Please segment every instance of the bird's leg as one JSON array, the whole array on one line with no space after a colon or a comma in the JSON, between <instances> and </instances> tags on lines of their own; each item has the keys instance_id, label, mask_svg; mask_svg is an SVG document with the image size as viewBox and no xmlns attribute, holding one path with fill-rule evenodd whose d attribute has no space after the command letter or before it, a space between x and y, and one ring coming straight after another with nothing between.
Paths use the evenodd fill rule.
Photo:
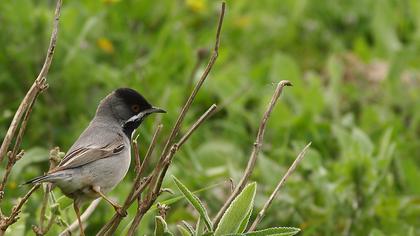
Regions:
<instances>
[{"instance_id":1,"label":"bird's leg","mask_svg":"<svg viewBox=\"0 0 420 236\"><path fill-rule=\"evenodd\" d=\"M119 215L123 217L127 216L127 211L123 210L121 206L120 205L109 198L101 191L99 186L94 186L93 185L92 190L97 193L105 200L111 205L113 206L115 210Z\"/></svg>"},{"instance_id":2,"label":"bird's leg","mask_svg":"<svg viewBox=\"0 0 420 236\"><path fill-rule=\"evenodd\" d=\"M76 204L76 199L73 203L73 207L76 214L80 230L80 234L81 236L85 236L83 227L81 219L79 206L77 202Z\"/></svg>"}]
</instances>

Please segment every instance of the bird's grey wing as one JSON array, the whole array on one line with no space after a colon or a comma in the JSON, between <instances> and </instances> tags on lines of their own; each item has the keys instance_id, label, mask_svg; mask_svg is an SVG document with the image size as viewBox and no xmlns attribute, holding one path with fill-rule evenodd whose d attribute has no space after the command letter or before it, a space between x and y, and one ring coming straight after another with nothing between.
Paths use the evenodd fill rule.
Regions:
<instances>
[{"instance_id":1,"label":"bird's grey wing","mask_svg":"<svg viewBox=\"0 0 420 236\"><path fill-rule=\"evenodd\" d=\"M51 171L52 172L79 167L100 159L109 157L117 154L123 151L125 147L124 141L122 135L119 134L109 141L101 145L86 144L77 148L71 148L69 152L65 156L56 168Z\"/></svg>"}]
</instances>

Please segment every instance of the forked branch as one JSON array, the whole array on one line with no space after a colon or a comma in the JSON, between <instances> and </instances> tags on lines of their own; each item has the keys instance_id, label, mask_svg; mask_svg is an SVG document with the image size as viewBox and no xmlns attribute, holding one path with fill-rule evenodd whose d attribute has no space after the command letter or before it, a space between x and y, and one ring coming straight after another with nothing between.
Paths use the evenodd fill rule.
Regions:
<instances>
[{"instance_id":1,"label":"forked branch","mask_svg":"<svg viewBox=\"0 0 420 236\"><path fill-rule=\"evenodd\" d=\"M282 91L285 86L292 86L291 82L286 80L281 80L278 84L269 104L266 110L260 123L255 142L254 141L253 149L246 168L245 172L240 181L236 187L222 207L217 214L213 221L214 227L218 227L217 226L222 216L231 203L236 197L245 187L254 169L260 150L262 145L267 122Z\"/></svg>"},{"instance_id":2,"label":"forked branch","mask_svg":"<svg viewBox=\"0 0 420 236\"><path fill-rule=\"evenodd\" d=\"M62 3L62 0L58 0L56 4L53 27L47 52L44 63L37 77L20 104L7 131L0 148L0 164L6 155L8 156L8 163L0 185L0 202L4 192L4 188L8 179L11 170L15 163L22 156L17 153L24 153L20 149L21 142L34 104L39 94L48 87L46 79L53 57L56 45L59 21ZM26 195L22 197L13 208L10 216L5 216L0 210L0 236L4 234L6 230L11 224L15 223L22 207L35 190L40 186L35 184ZM8 151L11 145L14 139L14 145L12 150Z\"/></svg>"},{"instance_id":3,"label":"forked branch","mask_svg":"<svg viewBox=\"0 0 420 236\"><path fill-rule=\"evenodd\" d=\"M248 232L253 231L255 230L257 226L265 215L265 213L278 193L280 189L287 179L292 173L303 158L305 156L307 149L311 146L311 142L304 147L295 160L289 168L278 184L273 192L265 203L263 207L258 214L256 218L249 229Z\"/></svg>"},{"instance_id":4,"label":"forked branch","mask_svg":"<svg viewBox=\"0 0 420 236\"><path fill-rule=\"evenodd\" d=\"M180 142L176 143L175 141L177 134L178 134L184 119L194 100L200 89L207 78L217 58L220 45L220 40L221 30L225 13L226 4L224 1L222 5L216 33L215 45L208 63L204 71L181 110L179 115L167 139L159 160L156 166L150 176L148 185L149 187L149 191L140 204L139 209L131 226L130 227L128 235L133 235L135 232L143 216L150 208L154 203L159 195L161 190L161 186L167 170L173 158L175 153L179 148L188 138L195 129L216 110L216 106L214 105L198 120L184 137L180 139ZM117 223L108 222L100 231L97 235L112 235L116 229Z\"/></svg>"},{"instance_id":5,"label":"forked branch","mask_svg":"<svg viewBox=\"0 0 420 236\"><path fill-rule=\"evenodd\" d=\"M56 46L58 30L59 21L62 3L62 0L58 0L55 9L53 29L51 34L50 41L46 57L43 65L41 70L36 79L20 104L18 109L15 114L7 132L0 148L0 163L2 162L9 147L12 141L15 137L16 133L18 127L21 122L23 116L28 109L35 100L38 94L47 88L46 77L48 73L52 60Z\"/></svg>"}]
</instances>

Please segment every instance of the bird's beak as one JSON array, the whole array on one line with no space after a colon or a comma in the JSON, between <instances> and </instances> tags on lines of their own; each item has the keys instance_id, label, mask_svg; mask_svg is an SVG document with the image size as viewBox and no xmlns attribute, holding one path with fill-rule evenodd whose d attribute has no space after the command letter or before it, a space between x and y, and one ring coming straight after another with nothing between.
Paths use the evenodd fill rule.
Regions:
<instances>
[{"instance_id":1,"label":"bird's beak","mask_svg":"<svg viewBox=\"0 0 420 236\"><path fill-rule=\"evenodd\" d=\"M166 113L166 111L160 108L154 107L151 108L141 112L138 114L133 116L124 123L123 126L125 126L129 123L136 123L140 124L144 118L153 113Z\"/></svg>"},{"instance_id":2,"label":"bird's beak","mask_svg":"<svg viewBox=\"0 0 420 236\"><path fill-rule=\"evenodd\" d=\"M143 112L147 114L158 113L166 113L166 111L160 108L156 107L153 107L149 109Z\"/></svg>"}]
</instances>

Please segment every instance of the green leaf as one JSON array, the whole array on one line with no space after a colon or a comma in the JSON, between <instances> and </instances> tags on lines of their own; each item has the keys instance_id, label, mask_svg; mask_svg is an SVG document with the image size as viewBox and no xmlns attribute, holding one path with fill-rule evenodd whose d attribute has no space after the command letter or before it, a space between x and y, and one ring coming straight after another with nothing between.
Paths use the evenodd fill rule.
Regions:
<instances>
[{"instance_id":1,"label":"green leaf","mask_svg":"<svg viewBox=\"0 0 420 236\"><path fill-rule=\"evenodd\" d=\"M245 188L233 201L222 217L220 222L215 232L216 236L228 234L234 234L238 232L244 220L253 206L253 203L256 191L256 182L249 184Z\"/></svg>"},{"instance_id":2,"label":"green leaf","mask_svg":"<svg viewBox=\"0 0 420 236\"><path fill-rule=\"evenodd\" d=\"M181 225L177 225L178 230L181 234L183 236L192 236L191 232L185 227Z\"/></svg>"},{"instance_id":3,"label":"green leaf","mask_svg":"<svg viewBox=\"0 0 420 236\"><path fill-rule=\"evenodd\" d=\"M190 235L194 235L195 233L195 231L193 227L187 222L183 220L182 222L184 227L188 230Z\"/></svg>"},{"instance_id":4,"label":"green leaf","mask_svg":"<svg viewBox=\"0 0 420 236\"><path fill-rule=\"evenodd\" d=\"M230 236L291 236L295 235L300 232L300 229L299 228L289 227L273 227L275 228L270 228L257 231L250 232L241 234L227 234Z\"/></svg>"},{"instance_id":5,"label":"green leaf","mask_svg":"<svg viewBox=\"0 0 420 236\"><path fill-rule=\"evenodd\" d=\"M196 230L194 236L199 236L203 235L204 231L205 225L203 221L201 216L200 216L197 221L196 226Z\"/></svg>"},{"instance_id":6,"label":"green leaf","mask_svg":"<svg viewBox=\"0 0 420 236\"><path fill-rule=\"evenodd\" d=\"M157 236L171 236L173 235L169 230L167 226L167 224L164 219L160 216L156 216L155 219L155 228L154 235Z\"/></svg>"},{"instance_id":7,"label":"green leaf","mask_svg":"<svg viewBox=\"0 0 420 236\"><path fill-rule=\"evenodd\" d=\"M252 207L251 208L244 219L243 220L238 230L238 233L243 233L246 229L249 222L250 216L251 218L252 210L253 210Z\"/></svg>"},{"instance_id":8,"label":"green leaf","mask_svg":"<svg viewBox=\"0 0 420 236\"><path fill-rule=\"evenodd\" d=\"M212 223L209 217L205 208L197 196L194 195L191 191L187 189L187 187L180 182L175 176L172 176L173 179L178 188L182 193L185 197L192 205L198 212L204 221L209 231L212 231L213 228Z\"/></svg>"}]
</instances>

